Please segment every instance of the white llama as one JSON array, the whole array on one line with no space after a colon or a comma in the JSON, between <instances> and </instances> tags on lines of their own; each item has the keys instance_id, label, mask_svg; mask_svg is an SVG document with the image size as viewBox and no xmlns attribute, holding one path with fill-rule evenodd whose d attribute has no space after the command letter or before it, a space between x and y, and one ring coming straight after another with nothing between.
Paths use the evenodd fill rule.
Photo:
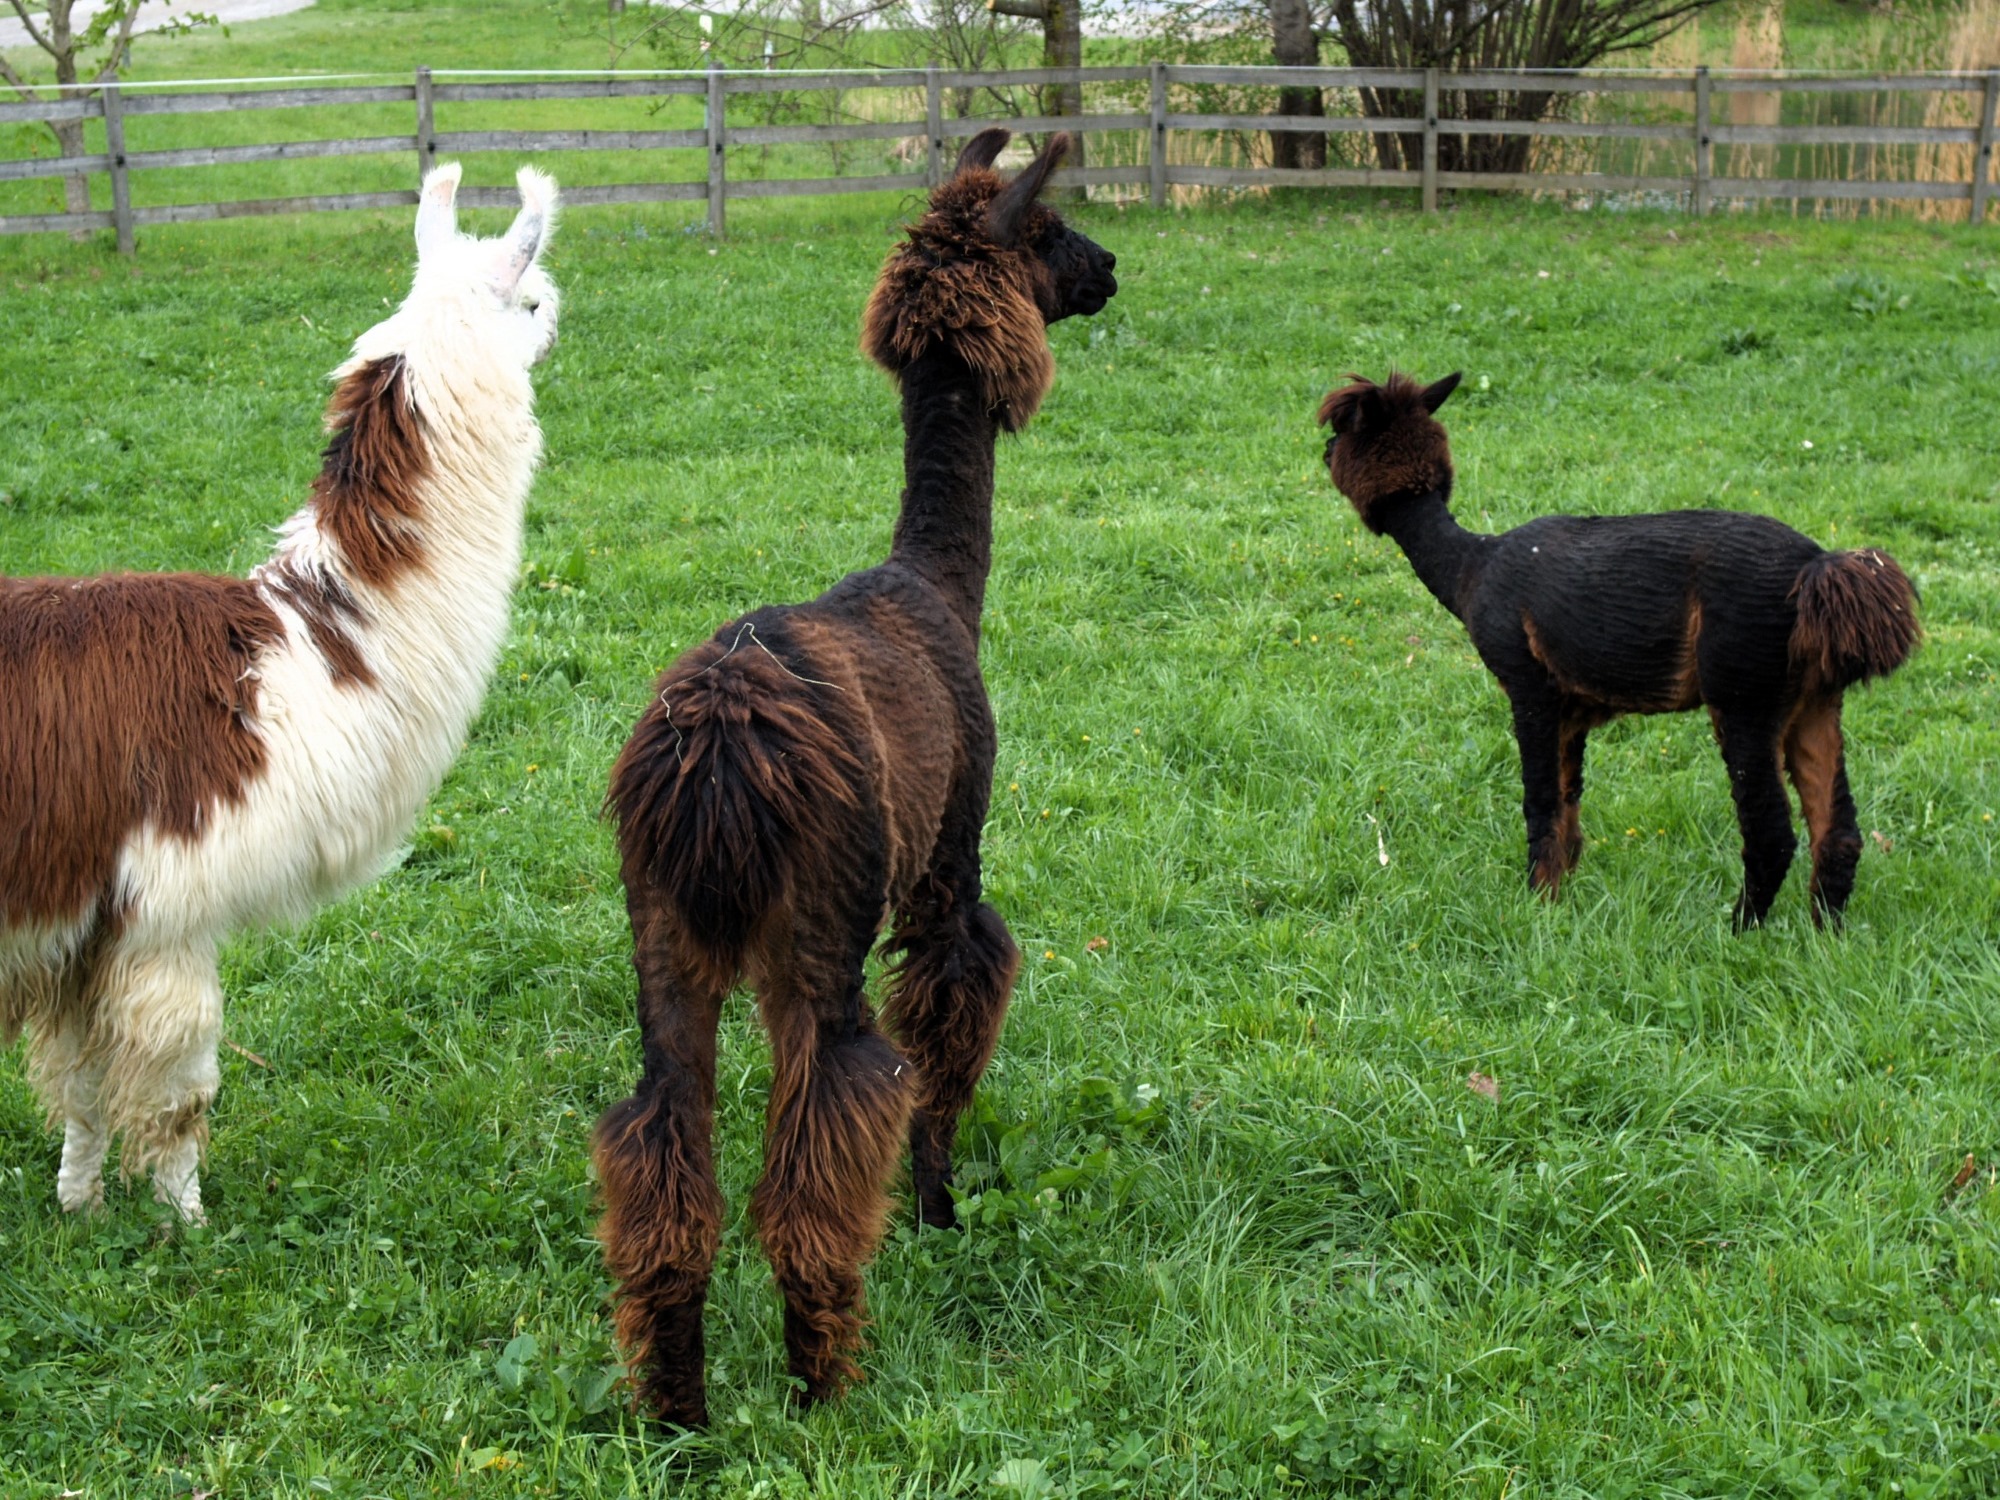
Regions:
<instances>
[{"instance_id":1,"label":"white llama","mask_svg":"<svg viewBox=\"0 0 2000 1500\"><path fill-rule=\"evenodd\" d=\"M113 1133L124 1135L123 1170L152 1169L155 1196L189 1221L203 1218L197 1170L216 1085L222 1002L216 963L218 943L244 926L294 918L376 875L450 765L482 697L502 644L519 563L524 506L541 448L529 373L556 338L557 292L537 263L554 225L556 185L533 168L517 174L522 209L504 238L479 242L455 230L460 167L447 164L424 181L416 221L418 264L411 293L394 315L362 335L335 377L324 465L306 505L283 526L274 556L244 579L182 574L0 580L0 1034L30 1031L30 1067L49 1114L65 1128L57 1197L71 1211L101 1204L103 1159Z\"/></svg>"}]
</instances>

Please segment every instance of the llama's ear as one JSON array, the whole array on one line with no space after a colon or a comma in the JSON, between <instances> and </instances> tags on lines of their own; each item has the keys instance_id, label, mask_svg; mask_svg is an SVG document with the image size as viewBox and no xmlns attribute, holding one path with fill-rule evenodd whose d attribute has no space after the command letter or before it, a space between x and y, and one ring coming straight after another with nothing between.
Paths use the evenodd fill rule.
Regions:
<instances>
[{"instance_id":1,"label":"llama's ear","mask_svg":"<svg viewBox=\"0 0 2000 1500\"><path fill-rule=\"evenodd\" d=\"M982 131L971 138L963 148L953 170L954 176L971 169L990 169L1011 139L1011 132L1005 128L993 127Z\"/></svg>"},{"instance_id":2,"label":"llama's ear","mask_svg":"<svg viewBox=\"0 0 2000 1500\"><path fill-rule=\"evenodd\" d=\"M503 295L511 295L529 266L539 258L553 232L558 206L556 183L546 174L532 167L522 167L517 174L517 185L523 204L503 240L496 282Z\"/></svg>"},{"instance_id":3,"label":"llama's ear","mask_svg":"<svg viewBox=\"0 0 2000 1500\"><path fill-rule=\"evenodd\" d=\"M1428 412L1435 413L1460 383L1462 372L1454 372L1428 386L1423 390L1421 399Z\"/></svg>"},{"instance_id":4,"label":"llama's ear","mask_svg":"<svg viewBox=\"0 0 2000 1500\"><path fill-rule=\"evenodd\" d=\"M994 198L988 213L988 231L994 242L1002 246L1013 246L1027 211L1039 195L1049 176L1067 153L1072 138L1066 133L1058 133L1051 137L1041 154L1025 168Z\"/></svg>"},{"instance_id":5,"label":"llama's ear","mask_svg":"<svg viewBox=\"0 0 2000 1500\"><path fill-rule=\"evenodd\" d=\"M439 167L426 176L422 184L415 226L415 237L420 260L428 259L456 237L455 200L463 171L459 163L452 162Z\"/></svg>"}]
</instances>

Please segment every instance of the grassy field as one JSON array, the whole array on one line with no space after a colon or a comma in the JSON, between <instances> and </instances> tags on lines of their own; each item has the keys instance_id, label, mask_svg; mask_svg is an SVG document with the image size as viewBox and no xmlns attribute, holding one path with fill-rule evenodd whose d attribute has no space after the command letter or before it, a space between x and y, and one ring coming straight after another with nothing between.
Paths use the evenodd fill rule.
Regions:
<instances>
[{"instance_id":1,"label":"grassy field","mask_svg":"<svg viewBox=\"0 0 2000 1500\"><path fill-rule=\"evenodd\" d=\"M1003 448L986 660L1003 742L987 856L992 895L1028 952L1007 1033L962 1140L965 1233L894 1232L871 1272L871 1379L836 1410L789 1415L775 1295L745 1223L769 1065L747 1001L725 1018L719 1128L730 1219L711 1301L712 1433L675 1438L634 1423L614 1385L585 1140L637 1069L626 930L599 797L654 670L744 606L806 596L886 549L900 473L894 395L853 349L861 303L907 200L733 206L726 245L694 233L700 210L577 210L556 244L565 334L540 379L547 444L511 641L485 714L395 873L299 930L244 939L226 957L230 1041L205 1184L213 1227L173 1232L143 1191L73 1223L54 1204L55 1155L13 1053L0 1070L0 1493L20 1497L755 1496L1984 1496L2000 1491L2000 685L2000 250L1989 233L1921 226L1725 223L1481 202L1434 218L1341 200L1080 215L1119 256L1124 292L1104 316L1053 330L1060 380L1040 419ZM1542 513L1724 505L1773 513L1826 543L1884 545L1922 588L1929 642L1904 673L1848 703L1850 758L1869 844L1845 934L1814 931L1796 870L1766 931L1729 934L1738 845L1722 769L1701 716L1628 721L1594 735L1585 863L1552 908L1525 891L1515 758L1500 693L1390 543L1366 536L1319 470L1313 404L1343 373L1467 371L1449 408L1466 522L1503 528ZM323 373L407 285L408 219L356 215L151 233L136 263L52 238L0 242L0 568L17 573L252 565L317 468Z\"/></svg>"}]
</instances>

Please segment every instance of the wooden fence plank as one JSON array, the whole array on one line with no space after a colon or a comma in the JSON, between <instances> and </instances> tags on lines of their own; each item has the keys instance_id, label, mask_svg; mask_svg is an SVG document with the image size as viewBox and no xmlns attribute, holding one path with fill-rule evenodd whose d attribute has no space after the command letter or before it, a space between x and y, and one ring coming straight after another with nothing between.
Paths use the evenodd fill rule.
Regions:
<instances>
[{"instance_id":1,"label":"wooden fence plank","mask_svg":"<svg viewBox=\"0 0 2000 1500\"><path fill-rule=\"evenodd\" d=\"M970 88L1018 85L1092 84L1097 83L1146 81L1152 69L1147 65L1094 67L1001 69L988 72L953 71L944 73L940 81L946 88Z\"/></svg>"},{"instance_id":2,"label":"wooden fence plank","mask_svg":"<svg viewBox=\"0 0 2000 1500\"><path fill-rule=\"evenodd\" d=\"M1971 196L1969 182L1876 181L1837 179L1717 179L1709 181L1710 196L1749 199L1789 198L1966 200Z\"/></svg>"},{"instance_id":3,"label":"wooden fence plank","mask_svg":"<svg viewBox=\"0 0 2000 1500\"><path fill-rule=\"evenodd\" d=\"M1649 176L1591 173L1489 173L1446 171L1439 174L1440 186L1457 189L1548 191L1637 192L1683 194L1689 191L1689 179L1684 176Z\"/></svg>"},{"instance_id":4,"label":"wooden fence plank","mask_svg":"<svg viewBox=\"0 0 2000 1500\"><path fill-rule=\"evenodd\" d=\"M65 213L40 215L0 215L0 235L47 232L68 232L74 230L105 228L115 228L114 215L107 211L72 214Z\"/></svg>"},{"instance_id":5,"label":"wooden fence plank","mask_svg":"<svg viewBox=\"0 0 2000 1500\"><path fill-rule=\"evenodd\" d=\"M1531 137L1686 140L1688 133L1685 125L1653 125L1606 122L1472 120L1447 120L1441 123L1445 133L1470 136Z\"/></svg>"},{"instance_id":6,"label":"wooden fence plank","mask_svg":"<svg viewBox=\"0 0 2000 1500\"><path fill-rule=\"evenodd\" d=\"M1978 74L1880 74L1861 77L1761 77L1734 75L1714 79L1711 86L1717 93L1809 92L1832 93L1893 92L1976 92L1981 86Z\"/></svg>"},{"instance_id":7,"label":"wooden fence plank","mask_svg":"<svg viewBox=\"0 0 2000 1500\"><path fill-rule=\"evenodd\" d=\"M435 165L436 140L432 73L429 68L418 68L416 76L415 94L416 112L416 140L419 186Z\"/></svg>"},{"instance_id":8,"label":"wooden fence plank","mask_svg":"<svg viewBox=\"0 0 2000 1500\"><path fill-rule=\"evenodd\" d=\"M602 98L658 97L706 94L706 82L700 77L664 79L624 79L576 82L471 84L434 84L432 93L437 102L463 103Z\"/></svg>"},{"instance_id":9,"label":"wooden fence plank","mask_svg":"<svg viewBox=\"0 0 2000 1500\"><path fill-rule=\"evenodd\" d=\"M419 196L416 190L386 192L307 196L290 198L140 207L133 211L134 222L139 225L195 222L282 214L340 210L401 207L415 205Z\"/></svg>"},{"instance_id":10,"label":"wooden fence plank","mask_svg":"<svg viewBox=\"0 0 2000 1500\"><path fill-rule=\"evenodd\" d=\"M1439 149L1438 142L1439 110L1439 69L1434 66L1425 68L1423 111L1422 175L1421 204L1424 213L1436 213L1438 205L1438 189Z\"/></svg>"},{"instance_id":11,"label":"wooden fence plank","mask_svg":"<svg viewBox=\"0 0 2000 1500\"><path fill-rule=\"evenodd\" d=\"M926 70L926 180L928 186L935 188L943 183L942 149L944 142L942 119L942 87L938 68L932 66Z\"/></svg>"},{"instance_id":12,"label":"wooden fence plank","mask_svg":"<svg viewBox=\"0 0 2000 1500\"><path fill-rule=\"evenodd\" d=\"M1421 187L1422 174L1419 170L1358 168L1326 169L1245 169L1184 165L1168 165L1167 172L1169 182L1175 184L1247 187L1292 186L1385 187ZM1452 185L1446 180L1454 174L1440 173L1440 183Z\"/></svg>"},{"instance_id":13,"label":"wooden fence plank","mask_svg":"<svg viewBox=\"0 0 2000 1500\"><path fill-rule=\"evenodd\" d=\"M1152 205L1158 209L1166 208L1167 108L1166 66L1156 62L1151 67L1149 85L1149 112L1150 116L1149 157L1150 194Z\"/></svg>"},{"instance_id":14,"label":"wooden fence plank","mask_svg":"<svg viewBox=\"0 0 2000 1500\"><path fill-rule=\"evenodd\" d=\"M730 146L754 146L796 143L824 143L870 139L925 137L929 126L923 121L901 122L874 122L870 121L835 125L740 126L729 129L728 138Z\"/></svg>"},{"instance_id":15,"label":"wooden fence plank","mask_svg":"<svg viewBox=\"0 0 2000 1500\"><path fill-rule=\"evenodd\" d=\"M1186 65L1169 64L1167 68L1169 84L1232 84L1267 87L1351 87L1421 89L1423 82L1422 69L1299 68Z\"/></svg>"},{"instance_id":16,"label":"wooden fence plank","mask_svg":"<svg viewBox=\"0 0 2000 1500\"><path fill-rule=\"evenodd\" d=\"M561 200L565 207L597 206L636 203L702 201L708 197L708 183L696 181L574 186L564 186L561 191ZM463 207L518 209L519 197L513 188L462 188L456 201Z\"/></svg>"},{"instance_id":17,"label":"wooden fence plank","mask_svg":"<svg viewBox=\"0 0 2000 1500\"><path fill-rule=\"evenodd\" d=\"M1093 114L1051 115L980 119L955 119L945 122L943 129L946 139L967 138L989 128L1004 127L1017 134L1042 133L1057 131L1084 132L1112 130L1144 130L1152 123L1149 114Z\"/></svg>"},{"instance_id":18,"label":"wooden fence plank","mask_svg":"<svg viewBox=\"0 0 2000 1500\"><path fill-rule=\"evenodd\" d=\"M733 179L726 184L727 195L732 198L758 198L827 195L864 192L901 191L920 193L924 190L923 176L917 173L903 173L880 176L807 179Z\"/></svg>"},{"instance_id":19,"label":"wooden fence plank","mask_svg":"<svg viewBox=\"0 0 2000 1500\"><path fill-rule=\"evenodd\" d=\"M0 181L19 180L55 176L70 176L82 173L101 173L109 170L111 163L108 153L66 158L60 157L37 158L0 162Z\"/></svg>"},{"instance_id":20,"label":"wooden fence plank","mask_svg":"<svg viewBox=\"0 0 2000 1500\"><path fill-rule=\"evenodd\" d=\"M1696 104L1694 127L1693 213L1698 217L1705 216L1710 208L1709 184L1712 173L1711 104L1711 80L1707 66L1696 68L1695 86Z\"/></svg>"},{"instance_id":21,"label":"wooden fence plank","mask_svg":"<svg viewBox=\"0 0 2000 1500\"><path fill-rule=\"evenodd\" d=\"M435 148L448 152L495 151L524 152L616 150L701 149L708 139L705 130L625 131L587 129L583 130L516 130L441 132L434 137ZM739 139L732 133L732 143Z\"/></svg>"},{"instance_id":22,"label":"wooden fence plank","mask_svg":"<svg viewBox=\"0 0 2000 1500\"><path fill-rule=\"evenodd\" d=\"M1169 128L1187 130L1241 130L1323 134L1344 133L1417 133L1423 130L1422 118L1357 116L1308 116L1185 114L1170 113L1165 119ZM1455 133L1459 122L1446 122L1445 133Z\"/></svg>"},{"instance_id":23,"label":"wooden fence plank","mask_svg":"<svg viewBox=\"0 0 2000 1500\"><path fill-rule=\"evenodd\" d=\"M1446 74L1447 87L1478 92L1493 91L1566 94L1613 93L1685 94L1692 89L1691 74L1653 74L1647 75L1563 72L1544 70L1469 70Z\"/></svg>"},{"instance_id":24,"label":"wooden fence plank","mask_svg":"<svg viewBox=\"0 0 2000 1500\"><path fill-rule=\"evenodd\" d=\"M172 95L133 95L125 100L124 111L128 117L143 115L238 112L271 109L386 103L414 103L414 84L383 87L303 88Z\"/></svg>"},{"instance_id":25,"label":"wooden fence plank","mask_svg":"<svg viewBox=\"0 0 2000 1500\"><path fill-rule=\"evenodd\" d=\"M229 165L270 161L410 152L417 142L414 136L385 136L237 146L197 147L130 153L127 159L132 170Z\"/></svg>"},{"instance_id":26,"label":"wooden fence plank","mask_svg":"<svg viewBox=\"0 0 2000 1500\"><path fill-rule=\"evenodd\" d=\"M716 70L726 94L755 94L799 91L804 92L851 89L899 88L915 90L923 88L926 80L924 69L904 69L861 73L794 74L774 72L733 75Z\"/></svg>"},{"instance_id":27,"label":"wooden fence plank","mask_svg":"<svg viewBox=\"0 0 2000 1500\"><path fill-rule=\"evenodd\" d=\"M1713 125L1709 133L1715 144L1869 144L1873 145L1974 143L1978 134L1974 127L1911 127L1876 125L1849 126L1829 125Z\"/></svg>"},{"instance_id":28,"label":"wooden fence plank","mask_svg":"<svg viewBox=\"0 0 2000 1500\"><path fill-rule=\"evenodd\" d=\"M43 102L0 103L0 124L35 123L91 118L101 116L103 105L100 97L82 99L66 99Z\"/></svg>"}]
</instances>

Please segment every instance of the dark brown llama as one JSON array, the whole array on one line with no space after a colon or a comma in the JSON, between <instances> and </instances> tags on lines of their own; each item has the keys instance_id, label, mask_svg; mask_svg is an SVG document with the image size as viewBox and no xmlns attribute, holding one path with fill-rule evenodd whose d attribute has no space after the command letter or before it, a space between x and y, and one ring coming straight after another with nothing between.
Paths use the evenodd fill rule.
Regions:
<instances>
[{"instance_id":1,"label":"dark brown llama","mask_svg":"<svg viewBox=\"0 0 2000 1500\"><path fill-rule=\"evenodd\" d=\"M980 843L995 756L995 730L978 662L980 620L990 559L995 438L1025 426L1054 380L1045 325L1101 310L1116 290L1112 255L1067 226L1036 197L1069 142L1061 135L1011 183L991 170L1009 132L978 134L886 264L866 312L862 347L901 383L907 483L888 561L846 578L811 603L762 608L732 621L669 668L613 771L611 788L638 973L644 1069L634 1094L606 1111L595 1133L595 1158L607 1205L599 1232L618 1288L617 1328L645 1405L666 1421L692 1427L706 1421L703 1306L723 1212L710 1153L719 1008L739 977L753 983L774 1054L763 1176L750 1207L782 1296L788 1359L806 1405L832 1396L859 1373L851 1359L863 1326L862 1270L884 1230L886 1183L907 1135L922 1221L951 1226L950 1161L957 1121L995 1048L1019 955L1000 917L981 901ZM892 921L887 947L899 953L881 1034L863 991L863 961Z\"/></svg>"},{"instance_id":2,"label":"dark brown llama","mask_svg":"<svg viewBox=\"0 0 2000 1500\"><path fill-rule=\"evenodd\" d=\"M1745 882L1734 912L1737 927L1761 923L1785 878L1796 844L1782 773L1796 786L1811 839L1813 917L1838 921L1852 890L1862 843L1844 762L1839 713L1846 688L1900 667L1919 639L1915 592L1896 563L1878 550L1826 552L1805 536L1767 517L1716 510L1608 517L1542 517L1499 536L1466 532L1449 512L1453 471L1446 431L1433 415L1459 382L1457 373L1426 387L1395 373L1381 386L1361 378L1325 397L1318 419L1334 429L1325 452L1330 475L1370 530L1393 537L1433 596L1464 623L1479 654L1510 697L1522 768L1531 886L1552 897L1583 851L1579 812L1588 731L1623 714L1708 709L1727 766L1743 839Z\"/></svg>"}]
</instances>

